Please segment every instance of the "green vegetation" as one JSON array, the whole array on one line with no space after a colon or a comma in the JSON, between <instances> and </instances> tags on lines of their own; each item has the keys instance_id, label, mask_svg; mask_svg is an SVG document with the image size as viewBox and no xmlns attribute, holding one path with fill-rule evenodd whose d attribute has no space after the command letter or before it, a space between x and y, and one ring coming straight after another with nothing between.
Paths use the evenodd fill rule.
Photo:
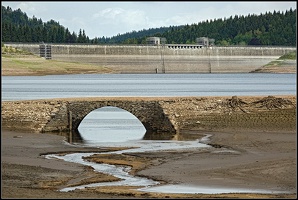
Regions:
<instances>
[{"instance_id":1,"label":"green vegetation","mask_svg":"<svg viewBox=\"0 0 298 200\"><path fill-rule=\"evenodd\" d=\"M279 66L284 64L284 60L296 60L296 51L292 52L291 52L287 54L281 56L276 60L272 61L264 66Z\"/></svg>"},{"instance_id":2,"label":"green vegetation","mask_svg":"<svg viewBox=\"0 0 298 200\"><path fill-rule=\"evenodd\" d=\"M197 37L207 37L215 39L215 44L223 46L230 45L268 45L291 46L296 46L296 10L289 10L284 13L276 12L257 15L240 16L236 16L225 19L218 19L201 22L197 24L187 25L180 29L173 29L160 35L167 39L169 43L188 43L186 42L194 43Z\"/></svg>"},{"instance_id":3,"label":"green vegetation","mask_svg":"<svg viewBox=\"0 0 298 200\"><path fill-rule=\"evenodd\" d=\"M3 76L10 75L16 76L19 75L43 75L66 74L81 74L88 73L86 74L99 73L97 74L106 73L110 73L114 72L111 69L104 67L92 64L88 64L73 62L68 62L53 60L48 60L24 51L11 47L2 46L2 59L1 68Z\"/></svg>"},{"instance_id":4,"label":"green vegetation","mask_svg":"<svg viewBox=\"0 0 298 200\"><path fill-rule=\"evenodd\" d=\"M277 59L279 60L287 60L285 59L292 60L296 60L296 51L292 51L294 52L291 52L282 56Z\"/></svg>"},{"instance_id":5,"label":"green vegetation","mask_svg":"<svg viewBox=\"0 0 298 200\"><path fill-rule=\"evenodd\" d=\"M14 11L9 7L2 6L2 42L25 42L68 43L80 43L103 44L145 44L147 37L153 36L166 38L168 44L192 44L196 43L196 38L201 37L206 37L215 39L215 45L221 46L234 45L264 45L287 46L296 46L296 10L291 9L285 12L268 12L259 15L251 14L244 16L235 15L228 18L202 21L196 24L155 28L138 31L134 31L109 38L101 37L96 37L93 39L89 39L84 30L80 29L78 34L69 32L69 30L53 20L47 22L43 22L35 17L30 18L19 9Z\"/></svg>"},{"instance_id":6,"label":"green vegetation","mask_svg":"<svg viewBox=\"0 0 298 200\"><path fill-rule=\"evenodd\" d=\"M288 60L296 60L296 51L292 52L291 52L287 54L281 56L276 60L272 61L265 65L265 66L269 67L267 66L279 66L284 65L285 62L283 61Z\"/></svg>"},{"instance_id":7,"label":"green vegetation","mask_svg":"<svg viewBox=\"0 0 298 200\"><path fill-rule=\"evenodd\" d=\"M14 48L10 46L9 47L2 45L2 56L6 57L12 55L12 54L21 55L34 55L30 52L25 51L18 49Z\"/></svg>"}]
</instances>

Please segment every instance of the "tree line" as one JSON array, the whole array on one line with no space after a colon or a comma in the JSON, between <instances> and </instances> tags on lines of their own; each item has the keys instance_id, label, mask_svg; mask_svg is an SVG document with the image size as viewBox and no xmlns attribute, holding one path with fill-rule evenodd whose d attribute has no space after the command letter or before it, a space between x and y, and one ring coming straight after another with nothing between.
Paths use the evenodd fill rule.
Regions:
<instances>
[{"instance_id":1,"label":"tree line","mask_svg":"<svg viewBox=\"0 0 298 200\"><path fill-rule=\"evenodd\" d=\"M285 12L268 12L259 15L237 16L222 19L206 20L197 24L187 25L180 29L172 29L160 35L166 38L169 43L195 43L197 37L206 37L215 39L215 45L268 45L292 46L296 46L296 10L291 9Z\"/></svg>"},{"instance_id":2,"label":"tree line","mask_svg":"<svg viewBox=\"0 0 298 200\"><path fill-rule=\"evenodd\" d=\"M30 42L37 43L35 42L58 43L89 43L90 41L89 37L85 35L85 31L80 29L78 35L74 32L71 33L68 28L66 28L57 22L53 20L47 21L49 22L44 22L40 19L38 19L34 16L31 18L28 17L26 13L22 12L21 9L13 10L8 6L7 8L2 5L2 42Z\"/></svg>"},{"instance_id":3,"label":"tree line","mask_svg":"<svg viewBox=\"0 0 298 200\"><path fill-rule=\"evenodd\" d=\"M85 30L80 29L78 33L73 32L53 20L45 22L35 17L29 18L21 9L13 10L9 7L2 6L2 42L24 42L37 43L41 42L50 43L76 43L99 44L146 44L146 37L162 37L166 38L168 44L195 44L198 37L206 37L215 39L215 45L221 46L234 45L267 45L290 46L296 46L296 10L289 9L287 12L266 12L266 14L241 16L236 15L228 18L220 19L208 20L188 25L175 26L145 29L138 31L133 31L111 37L96 37L91 39L86 35Z\"/></svg>"}]
</instances>

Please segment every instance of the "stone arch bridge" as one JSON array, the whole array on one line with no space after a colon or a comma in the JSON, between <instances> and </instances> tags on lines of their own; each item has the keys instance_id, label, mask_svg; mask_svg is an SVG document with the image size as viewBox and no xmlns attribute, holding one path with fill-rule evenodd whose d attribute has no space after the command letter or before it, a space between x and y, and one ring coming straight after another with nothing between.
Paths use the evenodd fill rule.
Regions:
<instances>
[{"instance_id":1,"label":"stone arch bridge","mask_svg":"<svg viewBox=\"0 0 298 200\"><path fill-rule=\"evenodd\" d=\"M74 132L78 133L78 128L83 119L92 111L105 106L114 106L128 111L139 119L146 129L146 134L156 133L174 135L178 132L178 128L172 115L168 115L166 109L161 105L162 100L155 98L138 98L134 97L122 98L121 97L115 98L103 98L73 98L61 99L39 100L14 101L2 102L2 127L17 129L27 131L32 131L40 133L49 132Z\"/></svg>"},{"instance_id":2,"label":"stone arch bridge","mask_svg":"<svg viewBox=\"0 0 298 200\"><path fill-rule=\"evenodd\" d=\"M152 133L176 134L177 131L175 127L174 122L170 120L169 116L165 114L164 110L159 103L158 101L130 100L109 100L82 101L69 102L64 109L61 114L55 115L55 117L44 127L43 131L51 131L56 128L57 120L60 121L59 119L67 113L68 117L68 124L65 128L61 123L60 128L69 130L73 131L77 131L80 124L85 117L91 112L96 109L108 106L112 106L123 109L129 112L139 119L145 128L147 133Z\"/></svg>"},{"instance_id":3,"label":"stone arch bridge","mask_svg":"<svg viewBox=\"0 0 298 200\"><path fill-rule=\"evenodd\" d=\"M8 130L27 131L40 133L51 132L57 132L78 133L78 127L86 115L96 109L107 106L114 106L125 110L131 113L139 119L147 130L145 137L150 136L156 133L161 134L167 138L182 137L183 134L178 134L184 130L213 130L225 128L257 129L288 130L296 130L296 95L278 97L270 96L266 97L262 96L232 97L233 98L225 97L95 97L54 99L42 100L8 101L2 101L2 110L1 117L3 129Z\"/></svg>"}]
</instances>

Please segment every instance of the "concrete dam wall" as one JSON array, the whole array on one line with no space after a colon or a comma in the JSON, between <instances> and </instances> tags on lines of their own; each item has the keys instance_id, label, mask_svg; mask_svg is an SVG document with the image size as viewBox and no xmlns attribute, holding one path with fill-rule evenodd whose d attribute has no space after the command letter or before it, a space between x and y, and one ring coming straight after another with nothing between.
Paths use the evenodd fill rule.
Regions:
<instances>
[{"instance_id":1,"label":"concrete dam wall","mask_svg":"<svg viewBox=\"0 0 298 200\"><path fill-rule=\"evenodd\" d=\"M120 73L199 73L248 72L252 71L276 59L281 56L290 52L296 51L296 47L211 47L207 48L196 45L180 45L150 46L98 45L71 45L51 44L52 59L64 61L75 62L90 63L111 68ZM28 51L33 53L39 56L39 44L4 44L10 46Z\"/></svg>"},{"instance_id":2,"label":"concrete dam wall","mask_svg":"<svg viewBox=\"0 0 298 200\"><path fill-rule=\"evenodd\" d=\"M100 55L161 55L161 53L164 55L190 55L188 56L194 55L207 56L211 55L222 56L280 56L293 51L297 51L295 47L233 47L199 47L195 45L178 45L173 47L173 45L157 46L146 46L104 45L74 45L52 44L52 55L66 54L93 55L91 54ZM7 43L4 45L26 50L35 54L39 55L39 44L19 44Z\"/></svg>"}]
</instances>

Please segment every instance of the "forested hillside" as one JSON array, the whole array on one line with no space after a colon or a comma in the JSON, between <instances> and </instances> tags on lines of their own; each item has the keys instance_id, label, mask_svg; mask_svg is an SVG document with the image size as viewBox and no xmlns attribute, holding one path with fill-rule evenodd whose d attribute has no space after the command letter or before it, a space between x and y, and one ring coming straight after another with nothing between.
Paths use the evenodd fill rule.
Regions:
<instances>
[{"instance_id":1,"label":"forested hillside","mask_svg":"<svg viewBox=\"0 0 298 200\"><path fill-rule=\"evenodd\" d=\"M86 43L90 42L89 38L85 34L80 28L78 36L75 32L70 33L69 29L64 27L57 22L53 20L46 22L42 22L42 20L38 19L34 16L30 18L23 12L19 9L13 11L10 7L6 7L2 6L2 41L5 42L40 42L63 43Z\"/></svg>"},{"instance_id":2,"label":"forested hillside","mask_svg":"<svg viewBox=\"0 0 298 200\"><path fill-rule=\"evenodd\" d=\"M221 46L234 45L267 45L290 46L296 46L296 10L291 9L285 12L267 12L264 14L257 15L239 16L235 15L228 18L202 21L195 24L187 25L165 27L146 29L138 31L133 30L127 33L117 35L110 38L101 36L91 39L85 34L85 31L80 29L78 33L72 32L54 20L44 22L34 16L30 18L23 12L19 9L13 10L9 7L2 6L2 42L31 42L36 43L40 42L53 43L81 43L104 44L146 44L146 38L152 36L163 37L167 39L167 43L172 44L191 44L196 43L196 38L201 37L206 37L215 39L215 45Z\"/></svg>"},{"instance_id":3,"label":"forested hillside","mask_svg":"<svg viewBox=\"0 0 298 200\"><path fill-rule=\"evenodd\" d=\"M201 22L197 24L187 25L180 29L173 29L162 34L162 37L165 37L169 43L194 43L196 37L206 37L215 39L215 44L220 45L267 45L296 46L296 9L287 11L284 13L277 12L261 14L261 15L236 16L225 19L219 19Z\"/></svg>"}]
</instances>

